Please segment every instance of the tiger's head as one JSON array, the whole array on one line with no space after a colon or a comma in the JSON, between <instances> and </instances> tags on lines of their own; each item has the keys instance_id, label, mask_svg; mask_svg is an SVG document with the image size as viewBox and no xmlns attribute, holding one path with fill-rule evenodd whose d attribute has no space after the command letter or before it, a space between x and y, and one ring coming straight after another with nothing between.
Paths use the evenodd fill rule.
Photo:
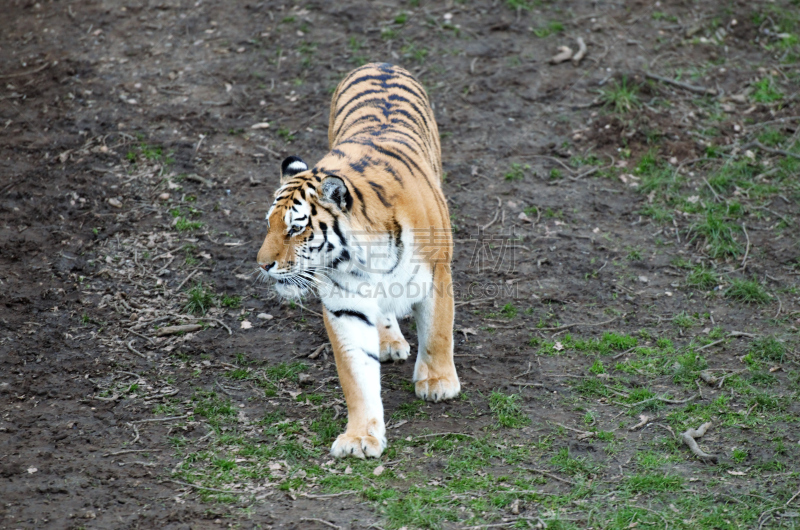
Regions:
<instances>
[{"instance_id":1,"label":"tiger's head","mask_svg":"<svg viewBox=\"0 0 800 530\"><path fill-rule=\"evenodd\" d=\"M350 227L348 214L352 207L353 199L345 181L337 176L323 174L316 170L309 170L308 165L298 157L293 156L284 160L281 167L281 185L266 216L268 232L257 256L261 279L275 281L278 294L287 298L299 298L332 272L349 262L351 258L346 235Z\"/></svg>"}]
</instances>

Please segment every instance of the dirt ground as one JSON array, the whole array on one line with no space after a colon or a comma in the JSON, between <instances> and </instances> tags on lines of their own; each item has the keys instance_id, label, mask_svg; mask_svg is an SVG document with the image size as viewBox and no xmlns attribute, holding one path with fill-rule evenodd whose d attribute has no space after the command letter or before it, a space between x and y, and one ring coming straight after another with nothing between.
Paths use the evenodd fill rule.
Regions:
<instances>
[{"instance_id":1,"label":"dirt ground","mask_svg":"<svg viewBox=\"0 0 800 530\"><path fill-rule=\"evenodd\" d=\"M800 525L798 316L798 259L800 28L797 2L692 2L360 1L6 0L0 38L0 528L430 528L481 527L554 528L795 528ZM389 448L380 461L333 462L326 451L344 424L344 404L316 299L284 303L252 276L281 159L293 154L313 163L326 152L329 96L346 71L370 61L394 62L412 70L430 92L442 139L446 192L456 238L456 361L465 395L451 403L425 404L413 395L412 362L382 367ZM691 454L680 433L712 422L699 447L719 458L711 463ZM588 45L583 61L550 64L560 45L577 51L578 36ZM165 326L191 324L197 329L163 335ZM412 322L400 323L414 350Z\"/></svg>"}]
</instances>

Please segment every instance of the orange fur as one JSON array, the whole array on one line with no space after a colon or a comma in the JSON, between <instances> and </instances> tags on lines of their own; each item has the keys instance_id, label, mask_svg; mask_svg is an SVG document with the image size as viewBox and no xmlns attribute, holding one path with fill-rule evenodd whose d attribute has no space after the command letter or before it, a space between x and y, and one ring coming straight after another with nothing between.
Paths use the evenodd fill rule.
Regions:
<instances>
[{"instance_id":1,"label":"orange fur","mask_svg":"<svg viewBox=\"0 0 800 530\"><path fill-rule=\"evenodd\" d=\"M270 229L258 254L258 262L265 269L274 265L289 271L294 266L296 250L309 242L319 230L315 223L330 227L343 217L350 229L367 233L377 238L397 233L414 233L415 251L432 276L433 289L430 300L415 307L421 340L415 374L417 396L436 401L453 397L461 390L452 357L454 308L451 281L452 238L448 208L441 188L442 167L438 128L424 88L405 69L385 64L370 64L354 70L342 80L332 98L329 127L330 152L312 168L291 176L283 181L269 218ZM362 456L375 456L374 418L365 416L365 399L352 366L354 355L343 346L346 337L339 337L331 322L332 315L326 306L324 315L348 409L348 424L343 443L361 446ZM321 200L322 181L333 175L345 183L352 205L344 204L342 212ZM313 220L298 234L287 236L286 213L302 199L312 204ZM408 345L398 331L387 331L388 327L379 331L381 353Z\"/></svg>"}]
</instances>

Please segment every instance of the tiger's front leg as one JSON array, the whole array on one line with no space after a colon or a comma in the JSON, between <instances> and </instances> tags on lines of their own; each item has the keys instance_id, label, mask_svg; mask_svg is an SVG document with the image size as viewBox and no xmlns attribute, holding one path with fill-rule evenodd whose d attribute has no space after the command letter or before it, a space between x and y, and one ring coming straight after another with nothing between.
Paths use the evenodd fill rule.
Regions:
<instances>
[{"instance_id":1,"label":"tiger's front leg","mask_svg":"<svg viewBox=\"0 0 800 530\"><path fill-rule=\"evenodd\" d=\"M346 431L338 437L331 447L331 455L338 458L348 456L354 456L360 458L380 456L386 445L385 428L380 383L380 344L378 330L378 314L369 315L353 309L330 310L325 307L324 312L324 321L334 353L338 375L346 401L348 412L348 420Z\"/></svg>"}]
</instances>

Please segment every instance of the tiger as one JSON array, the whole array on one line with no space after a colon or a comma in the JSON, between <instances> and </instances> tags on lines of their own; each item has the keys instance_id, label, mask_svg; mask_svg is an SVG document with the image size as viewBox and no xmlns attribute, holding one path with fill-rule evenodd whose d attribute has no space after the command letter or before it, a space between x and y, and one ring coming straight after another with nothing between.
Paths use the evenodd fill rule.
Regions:
<instances>
[{"instance_id":1,"label":"tiger","mask_svg":"<svg viewBox=\"0 0 800 530\"><path fill-rule=\"evenodd\" d=\"M410 347L398 326L398 318L412 313L416 322L418 349L412 379L417 397L434 402L457 397L461 388L453 357L454 298L451 268L453 245L449 211L441 186L442 174L441 149L437 125L425 88L406 70L395 65L374 63L358 67L343 78L332 96L328 130L329 152L311 169L299 156L290 156L281 163L280 185L266 215L267 233L256 258L261 279L274 282L279 296L293 300L315 291L321 300L323 318L347 407L347 426L330 447L332 457L378 458L387 446L381 390L380 363L386 361L403 362L410 356Z\"/></svg>"}]
</instances>

